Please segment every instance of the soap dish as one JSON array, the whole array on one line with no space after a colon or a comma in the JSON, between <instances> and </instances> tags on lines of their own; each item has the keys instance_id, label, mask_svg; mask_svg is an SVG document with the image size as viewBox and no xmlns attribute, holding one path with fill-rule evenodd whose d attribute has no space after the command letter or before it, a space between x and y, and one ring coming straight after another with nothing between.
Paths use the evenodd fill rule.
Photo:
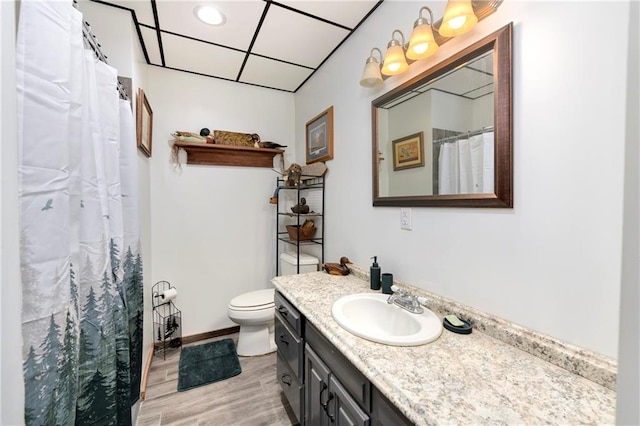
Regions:
<instances>
[{"instance_id":1,"label":"soap dish","mask_svg":"<svg viewBox=\"0 0 640 426\"><path fill-rule=\"evenodd\" d=\"M446 315L443 320L443 324L444 328L452 332L460 334L469 334L472 332L472 328L469 322L461 319L454 315ZM448 317L452 317L451 322ZM459 324L455 326L453 323Z\"/></svg>"}]
</instances>

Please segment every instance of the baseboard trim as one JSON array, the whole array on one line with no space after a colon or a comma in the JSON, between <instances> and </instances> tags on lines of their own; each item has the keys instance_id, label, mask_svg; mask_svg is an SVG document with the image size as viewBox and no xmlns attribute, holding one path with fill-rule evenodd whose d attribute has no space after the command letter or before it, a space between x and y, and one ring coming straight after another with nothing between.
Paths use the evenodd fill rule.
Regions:
<instances>
[{"instance_id":1,"label":"baseboard trim","mask_svg":"<svg viewBox=\"0 0 640 426\"><path fill-rule=\"evenodd\" d=\"M227 328L201 333L183 337L182 340L182 344L184 345L192 343L199 341L217 337L237 333L238 333L240 329L239 325Z\"/></svg>"},{"instance_id":2,"label":"baseboard trim","mask_svg":"<svg viewBox=\"0 0 640 426\"><path fill-rule=\"evenodd\" d=\"M148 376L151 366L152 360L154 356L154 351L155 345L152 343L150 346L149 354L148 355L143 372L142 379L140 396L142 401L144 401L146 396L146 392L147 380Z\"/></svg>"}]
</instances>

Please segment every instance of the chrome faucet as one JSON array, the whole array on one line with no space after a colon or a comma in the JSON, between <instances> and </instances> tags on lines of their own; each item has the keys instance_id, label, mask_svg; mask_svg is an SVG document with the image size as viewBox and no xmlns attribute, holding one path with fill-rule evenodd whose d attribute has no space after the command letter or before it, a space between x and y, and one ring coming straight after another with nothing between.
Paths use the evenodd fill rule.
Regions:
<instances>
[{"instance_id":1,"label":"chrome faucet","mask_svg":"<svg viewBox=\"0 0 640 426\"><path fill-rule=\"evenodd\" d=\"M391 285L391 289L394 293L387 298L387 303L396 305L412 313L418 314L422 314L424 311L423 306L426 306L427 302L426 298L413 295L406 291L395 285Z\"/></svg>"}]
</instances>

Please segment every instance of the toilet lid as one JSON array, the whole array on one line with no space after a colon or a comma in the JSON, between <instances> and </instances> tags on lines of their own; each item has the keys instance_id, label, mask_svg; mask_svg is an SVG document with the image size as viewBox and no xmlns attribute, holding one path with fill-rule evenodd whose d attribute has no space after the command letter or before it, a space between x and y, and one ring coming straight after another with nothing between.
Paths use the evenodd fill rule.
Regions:
<instances>
[{"instance_id":1,"label":"toilet lid","mask_svg":"<svg viewBox=\"0 0 640 426\"><path fill-rule=\"evenodd\" d=\"M274 289L266 289L264 290L260 290L248 292L238 296L232 299L229 304L230 307L236 309L263 309L269 307L269 305L274 305Z\"/></svg>"}]
</instances>

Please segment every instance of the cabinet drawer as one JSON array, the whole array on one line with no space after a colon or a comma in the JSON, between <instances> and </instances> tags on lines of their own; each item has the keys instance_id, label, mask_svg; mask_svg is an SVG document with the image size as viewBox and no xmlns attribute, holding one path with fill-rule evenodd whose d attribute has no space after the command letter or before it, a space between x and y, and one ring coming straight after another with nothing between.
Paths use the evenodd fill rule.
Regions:
<instances>
[{"instance_id":1,"label":"cabinet drawer","mask_svg":"<svg viewBox=\"0 0 640 426\"><path fill-rule=\"evenodd\" d=\"M275 309L281 316L295 331L299 336L303 336L302 321L302 316L300 313L283 295L276 291L274 299L275 303Z\"/></svg>"},{"instance_id":2,"label":"cabinet drawer","mask_svg":"<svg viewBox=\"0 0 640 426\"><path fill-rule=\"evenodd\" d=\"M295 331L290 328L280 314L276 313L275 330L275 339L278 350L278 354L286 361L297 378L301 379L303 376L303 340L299 337Z\"/></svg>"},{"instance_id":3,"label":"cabinet drawer","mask_svg":"<svg viewBox=\"0 0 640 426\"><path fill-rule=\"evenodd\" d=\"M304 388L289 368L286 361L285 362L279 354L277 356L277 379L291 407L299 422L301 422L303 412Z\"/></svg>"},{"instance_id":4,"label":"cabinet drawer","mask_svg":"<svg viewBox=\"0 0 640 426\"><path fill-rule=\"evenodd\" d=\"M371 408L371 382L357 368L310 323L306 323L306 327L305 337L306 341L320 357L331 371L339 380L347 391L366 412L370 412Z\"/></svg>"}]
</instances>

